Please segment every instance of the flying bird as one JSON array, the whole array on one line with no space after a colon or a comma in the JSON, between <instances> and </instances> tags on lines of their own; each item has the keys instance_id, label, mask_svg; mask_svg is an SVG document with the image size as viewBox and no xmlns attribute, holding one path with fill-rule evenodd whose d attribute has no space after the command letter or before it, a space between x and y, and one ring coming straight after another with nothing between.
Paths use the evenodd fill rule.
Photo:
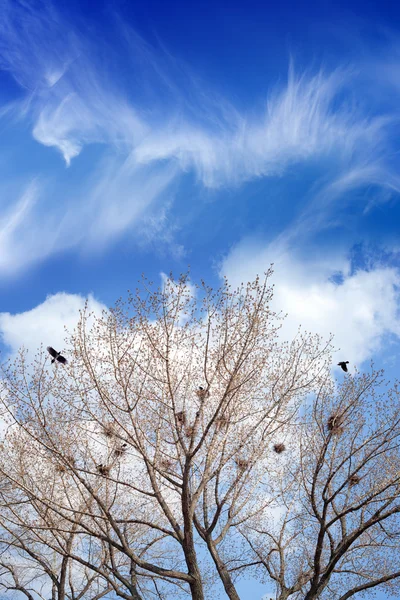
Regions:
<instances>
[{"instance_id":1,"label":"flying bird","mask_svg":"<svg viewBox=\"0 0 400 600\"><path fill-rule=\"evenodd\" d=\"M61 355L61 352L58 352L53 348L49 346L48 345L47 350L49 353L53 358L50 363L54 363L56 360L62 364L66 364L67 363L67 359Z\"/></svg>"},{"instance_id":2,"label":"flying bird","mask_svg":"<svg viewBox=\"0 0 400 600\"><path fill-rule=\"evenodd\" d=\"M342 361L338 363L338 367L339 366L341 367L343 371L348 372L347 364L349 364L349 361Z\"/></svg>"}]
</instances>

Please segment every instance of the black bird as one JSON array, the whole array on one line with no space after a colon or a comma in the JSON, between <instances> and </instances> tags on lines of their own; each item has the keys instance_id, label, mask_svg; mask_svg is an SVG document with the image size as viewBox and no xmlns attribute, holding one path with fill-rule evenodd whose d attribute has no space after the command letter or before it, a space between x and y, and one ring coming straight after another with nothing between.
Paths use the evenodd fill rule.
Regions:
<instances>
[{"instance_id":1,"label":"black bird","mask_svg":"<svg viewBox=\"0 0 400 600\"><path fill-rule=\"evenodd\" d=\"M339 366L341 367L343 371L348 372L347 364L349 364L349 361L342 361L338 363L338 367Z\"/></svg>"},{"instance_id":2,"label":"black bird","mask_svg":"<svg viewBox=\"0 0 400 600\"><path fill-rule=\"evenodd\" d=\"M62 364L66 364L67 363L67 359L65 357L61 356L61 352L58 352L53 348L49 346L48 345L47 350L49 353L53 358L50 363L54 363L56 360Z\"/></svg>"}]
</instances>

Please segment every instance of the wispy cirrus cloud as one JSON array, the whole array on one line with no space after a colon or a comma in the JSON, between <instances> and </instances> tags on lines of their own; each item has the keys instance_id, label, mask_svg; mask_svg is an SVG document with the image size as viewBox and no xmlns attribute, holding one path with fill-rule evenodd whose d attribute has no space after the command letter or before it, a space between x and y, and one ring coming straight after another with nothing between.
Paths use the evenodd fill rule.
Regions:
<instances>
[{"instance_id":1,"label":"wispy cirrus cloud","mask_svg":"<svg viewBox=\"0 0 400 600\"><path fill-rule=\"evenodd\" d=\"M377 155L375 159L369 162L357 163L357 161L338 170L328 178L323 177L314 185L308 201L303 207L299 214L292 222L274 241L277 246L283 245L306 243L312 239L315 234L333 227L342 225L348 218L351 205L360 204L360 199L355 199L353 194L359 190L374 187L379 191L371 197L366 195L362 198L359 213L365 215L377 205L400 193L400 178L394 169L390 167Z\"/></svg>"},{"instance_id":2,"label":"wispy cirrus cloud","mask_svg":"<svg viewBox=\"0 0 400 600\"><path fill-rule=\"evenodd\" d=\"M23 89L25 96L15 104L20 118L30 123L32 137L44 147L41 151L44 162L50 147L61 153L67 166L86 159L87 168L79 181L80 191L73 194L42 179L36 193L40 200L23 213L24 226L41 231L43 239L23 255L19 251L15 227L8 226L6 235L7 263L16 269L66 247L101 247L139 224L155 203L171 202L171 185L187 172L194 172L199 184L214 189L237 186L255 178L280 176L299 165L312 161L330 161L336 165L333 176L316 185L310 223L324 219L330 204L352 187L373 183L387 187L389 180L397 190L397 177L386 159L389 151L389 129L394 127L395 116L370 114L356 102L353 85L357 72L348 68L326 73L296 75L292 67L286 84L273 87L262 108L240 111L227 99L213 92L193 76L187 68L165 52L154 50L116 18L113 25L121 34L120 46L111 48L106 41L85 37L46 3L25 4L3 0L0 9L0 36L2 40L2 68L8 70ZM92 160L83 155L83 149L100 146L102 155ZM17 206L7 222L21 214ZM307 212L298 227L306 226ZM155 230L160 235L160 219ZM54 203L54 192L61 201Z\"/></svg>"},{"instance_id":3,"label":"wispy cirrus cloud","mask_svg":"<svg viewBox=\"0 0 400 600\"><path fill-rule=\"evenodd\" d=\"M111 56L108 64L100 64L99 58L107 48L75 32L45 5L41 11L29 9L25 3L18 6L6 1L0 33L4 41L3 64L24 87L33 88L31 106L34 137L44 145L58 147L68 164L89 143L109 143L123 149L133 150L138 163L149 163L173 159L179 162L182 169L194 169L204 185L213 187L281 173L291 164L334 152L343 160L369 161L382 154L388 128L394 120L388 116L366 116L354 97L348 95L357 74L353 69L338 69L330 74L324 73L296 75L292 66L286 84L272 88L263 109L240 113L232 103L209 89L192 75L186 66L159 51L154 50L125 25L116 19L115 26L124 29L126 44L121 49L133 80L126 86L117 70L113 76L109 73L116 64ZM23 22L22 35L15 27Z\"/></svg>"},{"instance_id":4,"label":"wispy cirrus cloud","mask_svg":"<svg viewBox=\"0 0 400 600\"><path fill-rule=\"evenodd\" d=\"M204 185L211 187L241 183L254 178L282 175L288 167L313 159L323 159L332 154L336 160L349 163L368 162L382 156L386 137L386 129L391 122L390 118L364 118L357 108L350 110L345 102L338 103L338 97L345 92L350 80L350 72L339 70L330 75L323 74L296 76L291 67L287 84L279 89L272 91L263 111L244 116L232 109L211 128L187 121L181 122L172 120L164 130L151 132L136 148L136 155L139 161L146 162L173 157L179 161L183 168L193 168Z\"/></svg>"},{"instance_id":5,"label":"wispy cirrus cloud","mask_svg":"<svg viewBox=\"0 0 400 600\"><path fill-rule=\"evenodd\" d=\"M26 255L30 253L31 248L30 237L35 229L39 229L39 224L35 220L35 207L37 204L40 192L39 182L31 181L17 199L8 203L0 216L0 272L7 273L13 272L15 268L26 263ZM36 258L40 258L49 252L51 244L51 239L42 237L38 243L38 239L33 239L33 249L36 254Z\"/></svg>"},{"instance_id":6,"label":"wispy cirrus cloud","mask_svg":"<svg viewBox=\"0 0 400 600\"><path fill-rule=\"evenodd\" d=\"M73 198L68 197L68 190L51 187L47 190L45 181L36 180L28 183L20 195L12 199L0 215L0 273L11 275L30 264L78 246L83 252L101 251L136 223L141 225L140 241L144 243L144 235L150 242L155 233L159 235L161 243L172 245L172 252L182 252L170 237L165 217L161 221L145 214L152 204L161 201L165 206L169 197L169 188L177 174L174 165L160 165L156 172L144 166L130 167L131 156L122 162L109 158L102 162L102 168L97 169Z\"/></svg>"}]
</instances>

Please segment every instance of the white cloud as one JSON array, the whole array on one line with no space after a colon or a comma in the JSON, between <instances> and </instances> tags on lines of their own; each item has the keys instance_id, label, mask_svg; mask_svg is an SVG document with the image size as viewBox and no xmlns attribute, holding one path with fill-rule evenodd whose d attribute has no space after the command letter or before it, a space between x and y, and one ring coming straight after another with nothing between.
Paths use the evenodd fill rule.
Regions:
<instances>
[{"instance_id":1,"label":"white cloud","mask_svg":"<svg viewBox=\"0 0 400 600\"><path fill-rule=\"evenodd\" d=\"M400 193L400 177L395 173L390 171L377 159L376 163L372 162L348 167L327 183L322 184L319 189L315 192L298 217L279 238L281 242L296 241L298 244L300 238L306 238L313 233L328 227L332 224L336 225L347 218L346 208L354 201L354 196L349 193L361 189L365 189L369 186L378 186L382 192L374 194L373 198L364 197L362 201L364 205L361 209L364 215L376 205L390 198L393 194Z\"/></svg>"},{"instance_id":2,"label":"white cloud","mask_svg":"<svg viewBox=\"0 0 400 600\"><path fill-rule=\"evenodd\" d=\"M35 180L28 183L23 191L15 198L7 198L10 194L5 186L2 190L2 197L8 199L8 206L0 215L0 272L9 275L14 274L18 269L44 257L55 251L58 240L58 234L59 226L57 222L58 210L46 212L43 200L43 186L39 181Z\"/></svg>"},{"instance_id":3,"label":"white cloud","mask_svg":"<svg viewBox=\"0 0 400 600\"><path fill-rule=\"evenodd\" d=\"M119 27L125 34L124 61L131 72L134 89L129 93L122 87L118 69L113 80L106 74L113 64L97 64L96 55L101 48L93 48L91 41L71 34L67 37L60 21L51 11L43 10L40 19L28 7L18 8L4 2L2 33L8 44L2 60L17 80L41 89L32 95L33 136L42 144L58 148L68 165L80 153L84 145L92 143L108 143L130 151L139 164L148 164L164 160L176 160L183 171L193 169L204 186L215 187L224 184L236 184L255 177L279 175L291 164L334 152L347 162L374 159L384 146L387 128L394 119L363 116L362 108L339 98L347 97L355 76L352 70L337 70L333 73L296 76L292 67L286 85L273 88L262 110L240 112L225 98L219 96L197 81L184 65L176 66L177 61L147 46L141 38L120 23ZM47 43L54 43L55 52L47 53ZM22 33L15 28L19 20L25 24Z\"/></svg>"},{"instance_id":4,"label":"white cloud","mask_svg":"<svg viewBox=\"0 0 400 600\"><path fill-rule=\"evenodd\" d=\"M80 295L61 292L47 297L43 303L28 311L16 314L0 313L0 337L13 356L22 345L29 350L31 357L39 348L41 344L45 347L49 344L59 350L63 348L65 344L64 340L66 336L65 327L71 332L78 323L79 313L84 307L86 299ZM98 315L107 307L98 301L90 294L88 299L88 310Z\"/></svg>"},{"instance_id":5,"label":"white cloud","mask_svg":"<svg viewBox=\"0 0 400 600\"><path fill-rule=\"evenodd\" d=\"M172 196L171 186L176 176L176 166L172 164L161 164L153 169L143 166L134 166L129 155L124 161L113 157L108 157L99 163L89 177L70 199L68 189L54 190L54 186L42 181L31 181L19 196L12 198L7 209L0 213L0 273L10 275L52 254L77 246L87 252L102 250L111 242L131 228L140 226L157 207L168 203ZM150 242L155 235L162 237L164 245L170 245L176 253L173 237L169 237L168 222L155 221L154 227L149 221L144 232ZM143 230L137 233L138 238L143 242Z\"/></svg>"},{"instance_id":6,"label":"white cloud","mask_svg":"<svg viewBox=\"0 0 400 600\"><path fill-rule=\"evenodd\" d=\"M147 133L147 125L137 116L135 107L129 104L119 95L113 93L97 82L95 73L88 70L77 63L73 68L74 72L71 77L65 76L56 89L52 88L45 94L36 100L34 107L35 114L34 118L33 137L43 145L57 148L63 156L67 165L70 165L72 159L78 156L85 145L93 143L109 143L128 150Z\"/></svg>"},{"instance_id":7,"label":"white cloud","mask_svg":"<svg viewBox=\"0 0 400 600\"><path fill-rule=\"evenodd\" d=\"M358 105L353 94L356 74L349 68L326 73L296 75L291 67L287 83L273 88L261 109L240 111L228 100L214 93L167 53L153 50L123 24L118 24L122 46L107 54L98 40L84 39L52 9L43 5L41 11L5 0L0 7L0 36L4 41L0 67L7 69L27 92L27 100L15 105L22 119L31 120L33 136L41 145L57 149L68 165L78 160L85 146L99 143L107 156L99 161L89 159L77 193L61 183L50 190L42 181L30 195L36 198L25 205L23 200L6 220L3 245L4 251L0 271L14 270L69 247L101 247L142 223L152 207L170 202L169 186L187 171L193 171L203 186L211 188L236 185L260 177L281 176L295 165L306 161L329 158L336 166L335 177L324 182L311 205L312 217L304 216L298 227L315 226L323 216L323 211L351 189L371 183L400 190L399 180L385 159L391 152L388 138L395 116L373 116ZM29 232L26 251L21 247L22 231ZM153 231L162 237L163 222L161 218ZM124 72L119 69L118 52L124 53ZM174 228L169 224L164 238L174 245L170 233Z\"/></svg>"},{"instance_id":8,"label":"white cloud","mask_svg":"<svg viewBox=\"0 0 400 600\"><path fill-rule=\"evenodd\" d=\"M0 220L0 269L5 270L10 263L15 261L16 255L12 256L9 247L12 240L21 236L21 230L27 220L28 214L32 211L38 195L38 187L35 183L31 183L14 206L12 206ZM13 252L18 251L22 251L22 245L18 249L13 247Z\"/></svg>"},{"instance_id":9,"label":"white cloud","mask_svg":"<svg viewBox=\"0 0 400 600\"><path fill-rule=\"evenodd\" d=\"M221 268L221 273L226 274L232 284L236 285L266 271L271 262L274 262L274 293L273 308L288 314L281 335L289 339L295 335L299 325L304 329L317 333L326 338L333 332L335 348L340 348L340 360L350 360L352 364L359 365L380 349L387 333L400 336L400 274L397 269L379 266L366 271L351 272L349 261L342 255L324 257L313 254L307 257L296 255L295 251L290 252L285 245L280 248L273 244L267 246L249 241L244 241L236 246L225 259ZM341 283L333 281L332 277L341 273Z\"/></svg>"},{"instance_id":10,"label":"white cloud","mask_svg":"<svg viewBox=\"0 0 400 600\"><path fill-rule=\"evenodd\" d=\"M122 162L110 159L96 173L97 178L85 199L81 198L76 211L71 216L71 223L65 223L65 230L64 234L66 239L76 220L82 224L81 231L84 237L83 243L84 247L100 248L138 222L146 214L146 210L159 199L167 201L170 196L170 187L176 176L176 166L172 164L157 165L156 169L150 169L144 166L136 165L130 155Z\"/></svg>"},{"instance_id":11,"label":"white cloud","mask_svg":"<svg viewBox=\"0 0 400 600\"><path fill-rule=\"evenodd\" d=\"M16 355L19 349L23 347L29 351L29 363L42 346L44 350L49 344L59 351L65 349L66 327L70 333L78 323L79 311L84 308L86 299L79 295L60 292L54 295L48 296L44 302L30 310L21 313L11 314L7 312L0 313L0 339L6 348L5 352L12 360ZM89 312L99 315L106 307L91 295L87 299ZM0 414L0 440L9 429L9 422L4 421L4 414Z\"/></svg>"},{"instance_id":12,"label":"white cloud","mask_svg":"<svg viewBox=\"0 0 400 600\"><path fill-rule=\"evenodd\" d=\"M337 98L348 91L352 72L341 70L328 74L296 76L291 68L287 84L272 90L262 110L240 113L227 99L215 96L211 91L188 76L183 90L174 80L175 74L162 63L162 59L136 36L135 42L130 44L127 61L133 70L132 77L144 76L142 72L135 73L133 62L137 54L151 71L150 82L138 80L134 83L140 88L149 85L153 90L146 105L140 94L122 92L120 82L104 79L104 72L90 56L91 50L87 40L80 40L81 54L74 60L76 41L63 48L64 55L70 45L71 58L66 68L64 58L60 59L60 66L49 65L40 42L33 53L39 57L37 80L42 82L41 93L32 95L33 136L39 143L59 149L68 165L78 156L85 145L93 143L110 144L133 154L131 164L152 164L167 160L178 162L181 172L193 170L204 186L217 188L222 185L236 185L253 178L283 174L289 165L334 152L341 159L351 163L380 153L390 119L363 117L359 107L352 110ZM17 80L27 75L21 49L21 62L9 67ZM52 75L50 84L48 72L57 74L57 82ZM9 43L14 44L16 39L12 35Z\"/></svg>"},{"instance_id":13,"label":"white cloud","mask_svg":"<svg viewBox=\"0 0 400 600\"><path fill-rule=\"evenodd\" d=\"M183 119L171 119L163 129L152 130L135 146L135 154L138 161L148 163L156 160L173 158L179 162L182 169L194 169L200 181L207 187L237 184L254 178L280 175L291 165L314 158L322 158L330 153L336 153L336 158L349 163L374 159L380 154L388 120L379 118L365 119L359 110L349 111L345 105L336 104L337 98L348 86L350 73L340 70L330 75L297 76L290 70L287 85L272 92L264 110L250 116L241 115L231 106L221 117L214 120L213 127ZM211 115L216 108L205 97L206 109Z\"/></svg>"}]
</instances>

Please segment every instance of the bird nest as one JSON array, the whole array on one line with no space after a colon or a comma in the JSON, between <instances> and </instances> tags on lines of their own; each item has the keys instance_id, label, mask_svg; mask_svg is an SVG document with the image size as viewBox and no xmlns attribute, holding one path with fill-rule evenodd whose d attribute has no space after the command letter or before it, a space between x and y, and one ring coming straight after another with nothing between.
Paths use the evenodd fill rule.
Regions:
<instances>
[{"instance_id":1,"label":"bird nest","mask_svg":"<svg viewBox=\"0 0 400 600\"><path fill-rule=\"evenodd\" d=\"M103 429L103 433L106 437L111 438L115 436L116 434L115 427L113 423L107 423L102 425Z\"/></svg>"},{"instance_id":2,"label":"bird nest","mask_svg":"<svg viewBox=\"0 0 400 600\"><path fill-rule=\"evenodd\" d=\"M103 476L107 476L110 474L111 468L110 466L101 464L99 466L98 464L96 468L98 472L98 473Z\"/></svg>"},{"instance_id":3,"label":"bird nest","mask_svg":"<svg viewBox=\"0 0 400 600\"><path fill-rule=\"evenodd\" d=\"M349 478L348 482L350 487L351 487L360 483L361 479L361 477L355 474L354 474Z\"/></svg>"},{"instance_id":4,"label":"bird nest","mask_svg":"<svg viewBox=\"0 0 400 600\"><path fill-rule=\"evenodd\" d=\"M197 391L196 389L196 395L202 400L203 400L210 395L209 391L204 389L200 387Z\"/></svg>"},{"instance_id":5,"label":"bird nest","mask_svg":"<svg viewBox=\"0 0 400 600\"><path fill-rule=\"evenodd\" d=\"M278 443L273 446L273 448L274 452L278 454L279 454L283 453L286 449L286 448L285 444L281 443Z\"/></svg>"},{"instance_id":6,"label":"bird nest","mask_svg":"<svg viewBox=\"0 0 400 600\"><path fill-rule=\"evenodd\" d=\"M185 435L188 437L192 437L194 433L195 429L194 426L187 426L185 429Z\"/></svg>"},{"instance_id":7,"label":"bird nest","mask_svg":"<svg viewBox=\"0 0 400 600\"><path fill-rule=\"evenodd\" d=\"M249 467L250 462L248 459L242 458L237 458L239 459L235 459L236 464L239 469L243 471L244 470Z\"/></svg>"},{"instance_id":8,"label":"bird nest","mask_svg":"<svg viewBox=\"0 0 400 600\"><path fill-rule=\"evenodd\" d=\"M180 411L175 414L176 418L177 421L179 425L186 425L186 415L185 411Z\"/></svg>"},{"instance_id":9,"label":"bird nest","mask_svg":"<svg viewBox=\"0 0 400 600\"><path fill-rule=\"evenodd\" d=\"M127 444L123 444L115 449L114 452L115 457L119 458L120 457L126 452L127 448Z\"/></svg>"},{"instance_id":10,"label":"bird nest","mask_svg":"<svg viewBox=\"0 0 400 600\"><path fill-rule=\"evenodd\" d=\"M58 463L55 468L57 473L62 474L64 474L66 471L66 467L62 464Z\"/></svg>"},{"instance_id":11,"label":"bird nest","mask_svg":"<svg viewBox=\"0 0 400 600\"><path fill-rule=\"evenodd\" d=\"M173 465L173 461L167 458L162 458L160 461L160 468L165 471L170 471Z\"/></svg>"},{"instance_id":12,"label":"bird nest","mask_svg":"<svg viewBox=\"0 0 400 600\"><path fill-rule=\"evenodd\" d=\"M330 416L327 422L327 427L328 431L332 432L332 434L339 435L343 432L344 429L343 424L344 420L342 415L335 415L335 414Z\"/></svg>"}]
</instances>

